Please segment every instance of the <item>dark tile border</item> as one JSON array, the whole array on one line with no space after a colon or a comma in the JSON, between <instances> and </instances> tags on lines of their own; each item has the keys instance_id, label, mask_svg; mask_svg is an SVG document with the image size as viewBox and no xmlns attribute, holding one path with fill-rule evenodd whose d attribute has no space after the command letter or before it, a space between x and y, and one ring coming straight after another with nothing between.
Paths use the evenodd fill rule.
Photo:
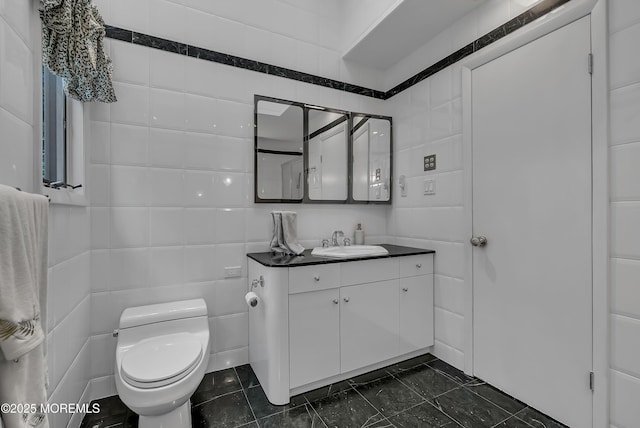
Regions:
<instances>
[{"instance_id":1,"label":"dark tile border","mask_svg":"<svg viewBox=\"0 0 640 428\"><path fill-rule=\"evenodd\" d=\"M502 25L477 39L389 90L385 92L273 65L164 39L111 26L106 26L106 37L179 54L258 72L334 89L383 100L386 100L394 96L455 63L506 36L570 1L571 0L545 0Z\"/></svg>"},{"instance_id":2,"label":"dark tile border","mask_svg":"<svg viewBox=\"0 0 640 428\"><path fill-rule=\"evenodd\" d=\"M385 92L286 68L202 48L112 26L106 25L106 37L117 40L218 63L316 85L378 99L386 100L394 96L455 63L506 36L566 3L571 0L545 0L540 3L453 53Z\"/></svg>"}]
</instances>

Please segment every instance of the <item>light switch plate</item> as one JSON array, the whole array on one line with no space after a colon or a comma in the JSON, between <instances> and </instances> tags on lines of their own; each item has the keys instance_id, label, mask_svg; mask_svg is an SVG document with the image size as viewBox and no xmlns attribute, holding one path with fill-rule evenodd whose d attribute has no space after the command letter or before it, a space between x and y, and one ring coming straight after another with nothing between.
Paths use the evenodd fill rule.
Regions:
<instances>
[{"instance_id":1,"label":"light switch plate","mask_svg":"<svg viewBox=\"0 0 640 428\"><path fill-rule=\"evenodd\" d=\"M436 193L436 181L434 180L424 180L424 195L435 195Z\"/></svg>"},{"instance_id":2,"label":"light switch plate","mask_svg":"<svg viewBox=\"0 0 640 428\"><path fill-rule=\"evenodd\" d=\"M225 278L241 277L242 275L242 267L238 266L236 267L225 267Z\"/></svg>"}]
</instances>

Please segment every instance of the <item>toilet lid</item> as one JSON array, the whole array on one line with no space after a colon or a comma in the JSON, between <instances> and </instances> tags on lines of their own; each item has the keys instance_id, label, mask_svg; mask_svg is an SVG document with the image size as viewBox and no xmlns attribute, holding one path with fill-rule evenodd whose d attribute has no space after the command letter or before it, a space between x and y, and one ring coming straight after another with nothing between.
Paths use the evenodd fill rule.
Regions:
<instances>
[{"instance_id":1,"label":"toilet lid","mask_svg":"<svg viewBox=\"0 0 640 428\"><path fill-rule=\"evenodd\" d=\"M189 374L197 365L202 355L202 348L200 340L194 335L187 333L180 333L156 337L142 341L130 348L123 356L121 367L122 378L128 383L139 388L155 388L175 383Z\"/></svg>"}]
</instances>

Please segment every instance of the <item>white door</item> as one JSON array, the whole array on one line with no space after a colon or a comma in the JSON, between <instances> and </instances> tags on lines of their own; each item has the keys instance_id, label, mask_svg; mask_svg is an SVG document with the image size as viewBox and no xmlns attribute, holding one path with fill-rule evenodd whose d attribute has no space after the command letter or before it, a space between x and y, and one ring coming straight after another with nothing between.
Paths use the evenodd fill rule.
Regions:
<instances>
[{"instance_id":1,"label":"white door","mask_svg":"<svg viewBox=\"0 0 640 428\"><path fill-rule=\"evenodd\" d=\"M487 246L473 248L473 350L475 375L571 427L592 427L592 396L589 386L589 373L592 367L591 176L591 80L587 65L590 48L590 18L586 17L472 70L473 231L473 235L487 237Z\"/></svg>"}]
</instances>

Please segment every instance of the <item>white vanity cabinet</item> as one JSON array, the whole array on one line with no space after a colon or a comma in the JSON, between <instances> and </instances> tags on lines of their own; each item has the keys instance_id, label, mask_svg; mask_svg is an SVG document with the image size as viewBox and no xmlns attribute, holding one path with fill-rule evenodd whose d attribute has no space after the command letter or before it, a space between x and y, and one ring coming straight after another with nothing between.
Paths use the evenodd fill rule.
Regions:
<instances>
[{"instance_id":1,"label":"white vanity cabinet","mask_svg":"<svg viewBox=\"0 0 640 428\"><path fill-rule=\"evenodd\" d=\"M285 404L290 396L410 358L430 351L434 339L433 281L433 253L360 260L342 260L338 262L297 266L267 266L249 259L249 281L263 276L263 284L253 287L259 298L258 306L249 310L250 331L249 360L269 399L274 404ZM272 328L287 329L275 333ZM276 284L268 279L278 279Z\"/></svg>"}]
</instances>

